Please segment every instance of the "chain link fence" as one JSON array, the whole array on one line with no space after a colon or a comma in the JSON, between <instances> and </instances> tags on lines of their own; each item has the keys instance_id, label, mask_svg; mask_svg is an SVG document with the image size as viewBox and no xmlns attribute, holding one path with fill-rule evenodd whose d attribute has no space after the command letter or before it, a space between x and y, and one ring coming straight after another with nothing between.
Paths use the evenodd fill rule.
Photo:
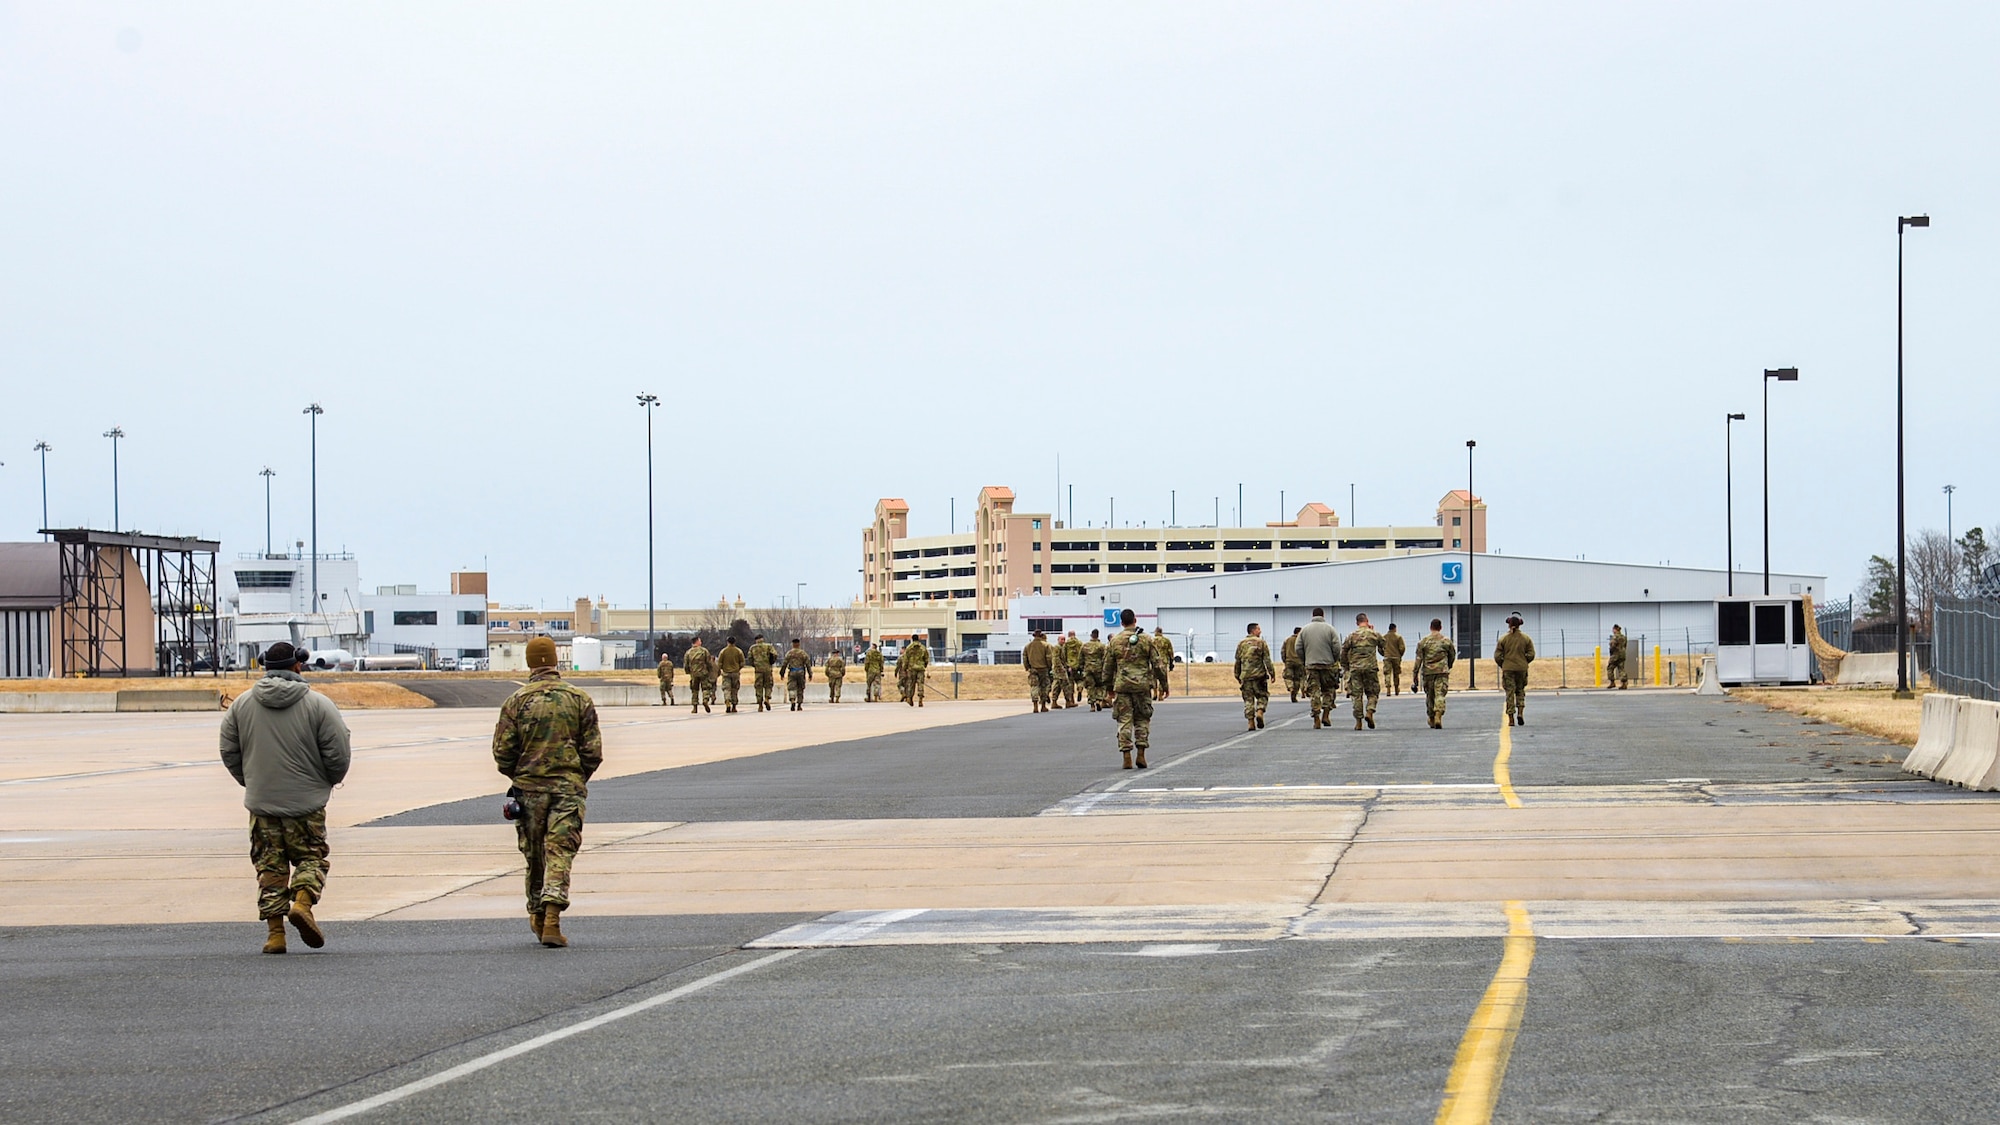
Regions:
<instances>
[{"instance_id":1,"label":"chain link fence","mask_svg":"<svg viewBox=\"0 0 2000 1125\"><path fill-rule=\"evenodd\" d=\"M1940 598L1934 609L1934 626L1930 673L1934 682L1942 691L2000 702L2000 598Z\"/></svg>"}]
</instances>

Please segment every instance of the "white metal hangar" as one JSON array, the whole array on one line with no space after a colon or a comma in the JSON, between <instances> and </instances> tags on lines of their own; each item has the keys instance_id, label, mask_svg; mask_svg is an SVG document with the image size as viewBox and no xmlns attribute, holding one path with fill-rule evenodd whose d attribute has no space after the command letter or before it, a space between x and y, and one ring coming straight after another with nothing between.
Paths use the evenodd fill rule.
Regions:
<instances>
[{"instance_id":1,"label":"white metal hangar","mask_svg":"<svg viewBox=\"0 0 2000 1125\"><path fill-rule=\"evenodd\" d=\"M1680 649L1713 652L1717 639L1717 602L1729 596L1729 575L1723 570L1491 554L1430 554L1188 576L1087 588L1082 594L1016 597L1010 604L1010 631L1114 629L1119 610L1132 609L1146 628L1160 627L1199 660L1212 651L1227 659L1252 620L1262 624L1273 642L1307 622L1317 606L1343 634L1353 626L1355 613L1367 612L1378 630L1395 621L1408 636L1427 631L1430 619L1441 618L1463 651L1489 654L1509 612L1520 612L1543 654L1585 655L1618 624L1634 637ZM1770 599L1780 603L1824 596L1824 576L1772 573ZM1737 598L1764 593L1762 572L1737 572L1733 586ZM1481 642L1475 651L1468 644L1475 631Z\"/></svg>"}]
</instances>

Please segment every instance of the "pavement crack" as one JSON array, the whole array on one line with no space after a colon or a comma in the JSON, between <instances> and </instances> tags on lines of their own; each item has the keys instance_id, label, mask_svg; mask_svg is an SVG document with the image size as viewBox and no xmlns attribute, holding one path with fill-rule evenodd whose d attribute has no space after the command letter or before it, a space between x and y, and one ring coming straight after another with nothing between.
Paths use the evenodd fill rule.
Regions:
<instances>
[{"instance_id":1,"label":"pavement crack","mask_svg":"<svg viewBox=\"0 0 2000 1125\"><path fill-rule=\"evenodd\" d=\"M1334 860L1320 886L1306 905L1305 909L1288 920L1286 928L1280 940L1301 937L1304 922L1314 915L1334 878L1342 861L1357 843L1360 835L1364 832L1375 809L1382 799L1380 791L1363 802L1361 815Z\"/></svg>"}]
</instances>

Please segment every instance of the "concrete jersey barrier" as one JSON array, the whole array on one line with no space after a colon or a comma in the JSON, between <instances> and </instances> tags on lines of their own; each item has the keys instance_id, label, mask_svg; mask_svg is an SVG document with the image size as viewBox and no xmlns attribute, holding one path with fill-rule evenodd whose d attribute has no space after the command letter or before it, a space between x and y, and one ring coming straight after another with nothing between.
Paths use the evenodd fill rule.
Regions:
<instances>
[{"instance_id":1,"label":"concrete jersey barrier","mask_svg":"<svg viewBox=\"0 0 2000 1125\"><path fill-rule=\"evenodd\" d=\"M179 689L120 691L116 693L116 710L120 712L159 712L214 711L222 709L221 694L218 689Z\"/></svg>"},{"instance_id":2,"label":"concrete jersey barrier","mask_svg":"<svg viewBox=\"0 0 2000 1125\"><path fill-rule=\"evenodd\" d=\"M1965 699L1959 703L1951 746L1934 774L1937 780L1970 788L1979 788L1996 769L1996 754L2000 752L2000 705L1979 700Z\"/></svg>"},{"instance_id":3,"label":"concrete jersey barrier","mask_svg":"<svg viewBox=\"0 0 2000 1125\"><path fill-rule=\"evenodd\" d=\"M621 706L657 706L661 703L657 687L643 684L616 684L612 685L580 685L598 707Z\"/></svg>"},{"instance_id":4,"label":"concrete jersey barrier","mask_svg":"<svg viewBox=\"0 0 2000 1125\"><path fill-rule=\"evenodd\" d=\"M1923 700L1918 740L1902 764L1905 772L1928 778L1936 776L1937 769L1950 749L1953 741L1959 705L1966 701L1963 697L1942 693L1927 693Z\"/></svg>"},{"instance_id":5,"label":"concrete jersey barrier","mask_svg":"<svg viewBox=\"0 0 2000 1125\"><path fill-rule=\"evenodd\" d=\"M118 691L97 692L0 692L0 713L108 713L118 710Z\"/></svg>"}]
</instances>

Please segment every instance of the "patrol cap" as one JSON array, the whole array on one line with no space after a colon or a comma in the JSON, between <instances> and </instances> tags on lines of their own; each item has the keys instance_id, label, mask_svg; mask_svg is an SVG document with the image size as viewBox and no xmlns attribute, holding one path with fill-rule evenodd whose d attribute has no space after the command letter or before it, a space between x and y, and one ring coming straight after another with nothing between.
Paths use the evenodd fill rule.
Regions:
<instances>
[{"instance_id":1,"label":"patrol cap","mask_svg":"<svg viewBox=\"0 0 2000 1125\"><path fill-rule=\"evenodd\" d=\"M530 669L553 668L557 662L557 651L555 643L549 636L536 636L526 644L526 660Z\"/></svg>"}]
</instances>

